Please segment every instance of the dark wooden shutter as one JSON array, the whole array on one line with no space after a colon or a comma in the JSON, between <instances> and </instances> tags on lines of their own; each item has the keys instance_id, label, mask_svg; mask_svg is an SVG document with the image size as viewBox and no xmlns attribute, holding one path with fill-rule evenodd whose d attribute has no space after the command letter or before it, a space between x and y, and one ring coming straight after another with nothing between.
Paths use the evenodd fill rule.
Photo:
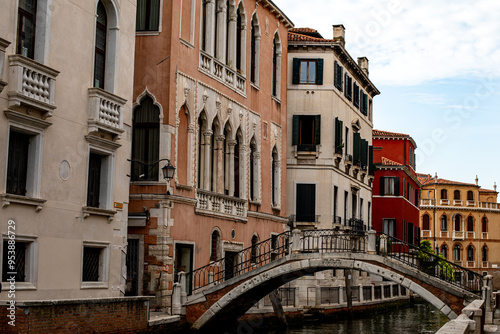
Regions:
<instances>
[{"instance_id":1,"label":"dark wooden shutter","mask_svg":"<svg viewBox=\"0 0 500 334\"><path fill-rule=\"evenodd\" d=\"M343 89L343 81L342 83L343 77L343 66L342 68L339 64L339 90L342 91Z\"/></svg>"},{"instance_id":2,"label":"dark wooden shutter","mask_svg":"<svg viewBox=\"0 0 500 334\"><path fill-rule=\"evenodd\" d=\"M292 83L295 84L299 84L300 80L300 59L298 58L293 58L293 70Z\"/></svg>"},{"instance_id":3,"label":"dark wooden shutter","mask_svg":"<svg viewBox=\"0 0 500 334\"><path fill-rule=\"evenodd\" d=\"M368 170L369 174L372 175L373 171L374 173L373 158L373 148L370 144L369 149L369 153Z\"/></svg>"},{"instance_id":4,"label":"dark wooden shutter","mask_svg":"<svg viewBox=\"0 0 500 334\"><path fill-rule=\"evenodd\" d=\"M89 170L88 179L87 202L87 206L92 207L99 207L100 178L101 166L101 156L97 155L98 154L91 153L89 159Z\"/></svg>"},{"instance_id":5,"label":"dark wooden shutter","mask_svg":"<svg viewBox=\"0 0 500 334\"><path fill-rule=\"evenodd\" d=\"M29 141L30 137L29 135L13 131L11 131L9 138L8 164L7 175L7 193L25 196L26 194L27 173L28 161Z\"/></svg>"},{"instance_id":6,"label":"dark wooden shutter","mask_svg":"<svg viewBox=\"0 0 500 334\"><path fill-rule=\"evenodd\" d=\"M360 134L358 133L354 133L353 138L353 159L354 163L358 162L359 164L360 160L360 149L361 141Z\"/></svg>"},{"instance_id":7,"label":"dark wooden shutter","mask_svg":"<svg viewBox=\"0 0 500 334\"><path fill-rule=\"evenodd\" d=\"M292 135L292 145L298 145L299 137L299 115L293 115Z\"/></svg>"},{"instance_id":8,"label":"dark wooden shutter","mask_svg":"<svg viewBox=\"0 0 500 334\"><path fill-rule=\"evenodd\" d=\"M334 63L334 86L338 88L338 64L336 60Z\"/></svg>"},{"instance_id":9,"label":"dark wooden shutter","mask_svg":"<svg viewBox=\"0 0 500 334\"><path fill-rule=\"evenodd\" d=\"M361 140L361 164L364 168L365 167L367 166L368 156L368 143L366 140L362 139Z\"/></svg>"},{"instance_id":10,"label":"dark wooden shutter","mask_svg":"<svg viewBox=\"0 0 500 334\"><path fill-rule=\"evenodd\" d=\"M380 195L383 196L385 195L385 177L380 177L380 182L379 180L380 186Z\"/></svg>"},{"instance_id":11,"label":"dark wooden shutter","mask_svg":"<svg viewBox=\"0 0 500 334\"><path fill-rule=\"evenodd\" d=\"M396 177L394 183L395 181L394 189L395 187L395 196L399 196L399 188L400 182L399 177Z\"/></svg>"},{"instance_id":12,"label":"dark wooden shutter","mask_svg":"<svg viewBox=\"0 0 500 334\"><path fill-rule=\"evenodd\" d=\"M323 85L323 74L324 60L320 58L318 59L317 60L317 65L316 80L316 84L319 85Z\"/></svg>"},{"instance_id":13,"label":"dark wooden shutter","mask_svg":"<svg viewBox=\"0 0 500 334\"><path fill-rule=\"evenodd\" d=\"M317 145L321 143L320 141L321 135L321 115L315 115L314 126L314 144Z\"/></svg>"}]
</instances>

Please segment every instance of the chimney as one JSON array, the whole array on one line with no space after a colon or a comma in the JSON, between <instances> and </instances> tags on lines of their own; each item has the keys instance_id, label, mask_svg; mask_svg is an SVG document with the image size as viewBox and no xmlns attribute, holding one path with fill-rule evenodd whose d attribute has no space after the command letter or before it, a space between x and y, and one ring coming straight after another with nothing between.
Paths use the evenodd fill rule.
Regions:
<instances>
[{"instance_id":1,"label":"chimney","mask_svg":"<svg viewBox=\"0 0 500 334\"><path fill-rule=\"evenodd\" d=\"M495 181L494 183L494 190L496 193L497 190L497 186Z\"/></svg>"},{"instance_id":2,"label":"chimney","mask_svg":"<svg viewBox=\"0 0 500 334\"><path fill-rule=\"evenodd\" d=\"M475 183L477 187L478 184L478 177L476 174Z\"/></svg>"},{"instance_id":3,"label":"chimney","mask_svg":"<svg viewBox=\"0 0 500 334\"><path fill-rule=\"evenodd\" d=\"M358 62L358 65L364 73L368 76L369 74L369 69L368 71L369 66L369 62L367 57L359 57L357 58Z\"/></svg>"},{"instance_id":4,"label":"chimney","mask_svg":"<svg viewBox=\"0 0 500 334\"><path fill-rule=\"evenodd\" d=\"M438 176L436 171L435 174L435 180L437 180Z\"/></svg>"},{"instance_id":5,"label":"chimney","mask_svg":"<svg viewBox=\"0 0 500 334\"><path fill-rule=\"evenodd\" d=\"M341 24L337 25L333 25L333 38L335 41L339 41L342 45L343 46L345 46L345 27Z\"/></svg>"}]
</instances>

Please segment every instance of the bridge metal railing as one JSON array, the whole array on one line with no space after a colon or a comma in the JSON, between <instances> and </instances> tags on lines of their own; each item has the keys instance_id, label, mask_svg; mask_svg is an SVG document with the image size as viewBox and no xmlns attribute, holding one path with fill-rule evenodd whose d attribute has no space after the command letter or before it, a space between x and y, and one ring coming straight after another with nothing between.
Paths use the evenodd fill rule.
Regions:
<instances>
[{"instance_id":1,"label":"bridge metal railing","mask_svg":"<svg viewBox=\"0 0 500 334\"><path fill-rule=\"evenodd\" d=\"M433 253L424 250L416 245L408 243L398 239L381 233L377 233L377 238L381 238L382 234L387 240L387 256L406 264L434 277L473 293L480 295L482 290L483 282L483 277L482 275L447 260ZM380 255L380 243L377 241L377 251Z\"/></svg>"},{"instance_id":2,"label":"bridge metal railing","mask_svg":"<svg viewBox=\"0 0 500 334\"><path fill-rule=\"evenodd\" d=\"M291 239L291 232L288 231L277 235L274 235L270 238L231 255L212 262L187 274L188 282L192 282L192 293L207 286L219 284L233 277L238 276L276 260L282 258L290 253Z\"/></svg>"},{"instance_id":3,"label":"bridge metal railing","mask_svg":"<svg viewBox=\"0 0 500 334\"><path fill-rule=\"evenodd\" d=\"M360 252L364 253L366 250L366 234L355 231L344 231L333 229L325 229L321 230L303 230L303 235L300 240L302 252Z\"/></svg>"}]
</instances>

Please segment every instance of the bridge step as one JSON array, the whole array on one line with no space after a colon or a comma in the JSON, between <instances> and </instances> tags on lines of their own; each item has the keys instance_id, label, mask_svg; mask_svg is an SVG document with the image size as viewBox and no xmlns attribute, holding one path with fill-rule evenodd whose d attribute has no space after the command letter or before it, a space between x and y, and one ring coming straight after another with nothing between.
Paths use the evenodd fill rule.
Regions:
<instances>
[{"instance_id":1,"label":"bridge step","mask_svg":"<svg viewBox=\"0 0 500 334\"><path fill-rule=\"evenodd\" d=\"M500 328L496 325L484 325L484 334L487 334L500 333Z\"/></svg>"}]
</instances>

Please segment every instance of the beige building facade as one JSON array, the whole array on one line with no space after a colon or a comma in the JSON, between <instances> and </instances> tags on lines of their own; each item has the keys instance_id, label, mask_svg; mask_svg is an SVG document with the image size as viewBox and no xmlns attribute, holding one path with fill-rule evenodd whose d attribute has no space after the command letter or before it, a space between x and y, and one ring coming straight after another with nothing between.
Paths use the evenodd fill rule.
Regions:
<instances>
[{"instance_id":1,"label":"beige building facade","mask_svg":"<svg viewBox=\"0 0 500 334\"><path fill-rule=\"evenodd\" d=\"M343 25L334 25L333 30L333 39L325 39L316 30L308 28L295 28L290 30L288 37L288 72L287 87L288 91L287 132L287 207L293 228L310 229L368 230L371 226L372 176L369 169L370 164L373 121L373 98L380 93L368 77L368 58L362 57L355 61L345 49L345 30ZM295 288L300 304L305 305L315 285L326 286L344 286L345 279L343 270L328 270L293 281L289 285ZM371 282L366 273L356 271L348 274L352 285Z\"/></svg>"},{"instance_id":2,"label":"beige building facade","mask_svg":"<svg viewBox=\"0 0 500 334\"><path fill-rule=\"evenodd\" d=\"M423 185L421 191L420 222L421 238L430 240L434 248L448 260L468 269L485 274L497 271L500 264L500 206L497 202L498 193L495 185L493 190L484 189L479 186L477 176L475 184L466 183L448 180L423 174L418 174L419 179ZM466 279L460 276L455 279Z\"/></svg>"},{"instance_id":3,"label":"beige building facade","mask_svg":"<svg viewBox=\"0 0 500 334\"><path fill-rule=\"evenodd\" d=\"M125 288L125 264L129 183L130 131L131 121L136 7L134 2L115 0L82 1L4 0L0 14L0 160L0 200L1 270L3 290L10 289L6 281L14 276L16 284L16 301L116 297L123 296Z\"/></svg>"}]
</instances>

